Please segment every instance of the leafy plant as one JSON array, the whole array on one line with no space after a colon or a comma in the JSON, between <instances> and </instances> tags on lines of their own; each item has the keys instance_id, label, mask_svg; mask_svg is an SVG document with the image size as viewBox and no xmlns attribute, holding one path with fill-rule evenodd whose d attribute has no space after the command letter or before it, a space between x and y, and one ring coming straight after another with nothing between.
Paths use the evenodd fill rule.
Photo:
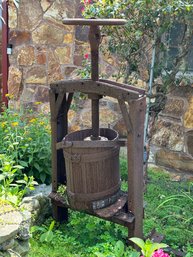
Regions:
<instances>
[{"instance_id":1,"label":"leafy plant","mask_svg":"<svg viewBox=\"0 0 193 257\"><path fill-rule=\"evenodd\" d=\"M21 111L17 112L9 109L5 109L0 116L0 136L2 140L0 142L0 153L5 154L10 157L15 163L15 165L19 165L23 167L23 172L28 176L33 176L38 182L45 183L50 183L51 159L50 134L49 118L44 115L39 113L35 115L29 112L25 112L25 113Z\"/></svg>"},{"instance_id":2,"label":"leafy plant","mask_svg":"<svg viewBox=\"0 0 193 257\"><path fill-rule=\"evenodd\" d=\"M169 246L163 243L155 243L148 239L145 241L139 238L133 237L134 238L130 238L130 242L131 241L136 244L140 249L141 247L141 251L143 255L143 257L170 257L168 256L170 255L166 254L163 256L163 251L155 252L158 250L162 248L167 248L165 247ZM158 253L160 252L160 254Z\"/></svg>"},{"instance_id":3,"label":"leafy plant","mask_svg":"<svg viewBox=\"0 0 193 257\"><path fill-rule=\"evenodd\" d=\"M54 237L53 228L54 230L55 221L52 221L50 225L48 226L50 227L42 226L33 226L31 229L31 233L33 234L35 232L40 232L41 234L41 235L39 239L41 243L45 242L47 243L51 243Z\"/></svg>"},{"instance_id":4,"label":"leafy plant","mask_svg":"<svg viewBox=\"0 0 193 257\"><path fill-rule=\"evenodd\" d=\"M90 79L91 77L91 63L89 59L89 55L87 52L85 55L84 53L84 58L81 65L82 67L79 69L77 69L77 75L82 79ZM80 99L85 99L83 100L87 99L87 95L81 92L76 92L74 95L74 96L71 107L73 110L77 111L78 105L78 103Z\"/></svg>"},{"instance_id":5,"label":"leafy plant","mask_svg":"<svg viewBox=\"0 0 193 257\"><path fill-rule=\"evenodd\" d=\"M58 187L57 194L58 192L61 196L65 196L66 194L66 189L67 191L66 185L61 185Z\"/></svg>"},{"instance_id":6,"label":"leafy plant","mask_svg":"<svg viewBox=\"0 0 193 257\"><path fill-rule=\"evenodd\" d=\"M127 251L126 252L125 247L122 241L117 241L113 249L112 253L110 253L110 255L107 256L113 257L139 257L140 254L137 252L133 250L129 251ZM98 257L106 257L107 255L104 254L99 252L95 252L95 255Z\"/></svg>"},{"instance_id":7,"label":"leafy plant","mask_svg":"<svg viewBox=\"0 0 193 257\"><path fill-rule=\"evenodd\" d=\"M60 194L60 195L66 203L67 204L69 204L68 198L66 185L59 185L58 190L57 188L57 193Z\"/></svg>"},{"instance_id":8,"label":"leafy plant","mask_svg":"<svg viewBox=\"0 0 193 257\"><path fill-rule=\"evenodd\" d=\"M84 56L84 58L82 62L82 66L83 68L77 70L77 75L78 75L83 79L90 79L91 77L91 64L89 60L89 55L86 53Z\"/></svg>"},{"instance_id":9,"label":"leafy plant","mask_svg":"<svg viewBox=\"0 0 193 257\"><path fill-rule=\"evenodd\" d=\"M10 202L16 205L18 205L22 199L24 195L29 191L27 190L33 190L35 185L37 184L32 176L28 177L26 174L22 174L22 170L25 168L20 165L14 165L14 161L8 158L6 155L0 154L0 196L1 198ZM22 178L18 181L17 179L18 177Z\"/></svg>"},{"instance_id":10,"label":"leafy plant","mask_svg":"<svg viewBox=\"0 0 193 257\"><path fill-rule=\"evenodd\" d=\"M193 248L189 243L186 250L187 254L186 253L185 257L192 257L193 255Z\"/></svg>"}]
</instances>

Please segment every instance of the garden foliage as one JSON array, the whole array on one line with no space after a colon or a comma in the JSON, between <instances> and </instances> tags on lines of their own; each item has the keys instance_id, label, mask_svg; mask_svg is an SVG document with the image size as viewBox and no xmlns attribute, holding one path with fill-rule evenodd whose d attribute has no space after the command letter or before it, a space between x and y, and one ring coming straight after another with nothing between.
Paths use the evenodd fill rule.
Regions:
<instances>
[{"instance_id":1,"label":"garden foliage","mask_svg":"<svg viewBox=\"0 0 193 257\"><path fill-rule=\"evenodd\" d=\"M160 248L165 248L169 245L167 245L163 243L155 243L148 239L145 241L139 238L134 237L129 239L133 242L140 248L143 255L143 256L140 257L171 257L168 254L164 253L164 251Z\"/></svg>"},{"instance_id":2,"label":"garden foliage","mask_svg":"<svg viewBox=\"0 0 193 257\"><path fill-rule=\"evenodd\" d=\"M192 20L193 10L193 5L192 0L181 1L177 0L121 0L123 1L115 0L103 0L83 1L83 16L87 18L125 18L127 22L126 26L122 27L114 26L103 26L103 33L109 37L108 43L108 47L103 46L104 50L115 54L119 57L120 69L118 77L125 77L125 82L127 82L132 71L136 71L141 74L141 69L145 69L150 70L150 67L152 55L152 48L156 47L156 61L154 67L153 66L155 76L162 75L167 88L172 84L179 82L176 78L176 74L183 68L183 72L187 70L187 65L182 65L185 57L186 57L190 50L193 34ZM167 36L171 29L173 29L177 23L183 24L184 28L180 41L178 54L174 57L169 56L168 52L170 41ZM168 62L170 62L170 68L168 68Z\"/></svg>"},{"instance_id":3,"label":"garden foliage","mask_svg":"<svg viewBox=\"0 0 193 257\"><path fill-rule=\"evenodd\" d=\"M31 241L32 247L29 257L41 256L56 257L62 256L71 257L69 256L78 257L82 256L91 257L138 257L142 255L126 245L128 234L127 228L115 224L86 214L69 210L69 222L66 224L61 224L55 223L53 229L50 229L53 220L48 220L42 227L33 229L33 237ZM189 196L192 196L192 185L186 182L175 182L170 180L169 176L157 170L149 169L148 176L148 184L145 196L146 208L145 208L144 231L145 237L148 237L149 232L154 228L161 234L165 236L164 242L170 247L174 249L180 249L187 254L186 257L193 257L193 225L192 220L187 219L192 216L192 197L190 200ZM122 189L127 190L126 160L121 158L120 162L122 179ZM184 198L180 197L177 202L167 201L175 194L183 194L188 191L188 197ZM145 248L145 241L142 245L144 252L155 246L157 249L166 245L155 245L151 248L152 244L147 243ZM161 251L155 251L155 257L160 257L167 256L168 249ZM50 230L52 231L51 236L52 239L49 243L50 237ZM42 245L40 238L45 241ZM168 254L172 257L176 255ZM61 188L61 193L64 191Z\"/></svg>"},{"instance_id":4,"label":"garden foliage","mask_svg":"<svg viewBox=\"0 0 193 257\"><path fill-rule=\"evenodd\" d=\"M8 176L11 180L10 183L14 183L18 180L24 179L25 181L33 177L37 182L44 183L50 183L51 160L50 139L50 133L49 118L42 114L33 115L33 113L27 112L17 112L9 109L5 109L0 116L0 162L1 178L4 176L7 181ZM6 176L4 172L8 172Z\"/></svg>"}]
</instances>

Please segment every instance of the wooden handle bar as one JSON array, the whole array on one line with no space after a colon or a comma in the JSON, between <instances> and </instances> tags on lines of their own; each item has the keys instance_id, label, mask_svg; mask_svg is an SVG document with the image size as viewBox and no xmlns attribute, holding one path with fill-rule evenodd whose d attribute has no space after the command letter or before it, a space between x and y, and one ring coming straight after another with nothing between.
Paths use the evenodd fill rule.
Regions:
<instances>
[{"instance_id":1,"label":"wooden handle bar","mask_svg":"<svg viewBox=\"0 0 193 257\"><path fill-rule=\"evenodd\" d=\"M74 25L88 25L92 26L103 25L125 25L127 21L124 19L91 19L75 18L68 18L63 20L63 24Z\"/></svg>"}]
</instances>

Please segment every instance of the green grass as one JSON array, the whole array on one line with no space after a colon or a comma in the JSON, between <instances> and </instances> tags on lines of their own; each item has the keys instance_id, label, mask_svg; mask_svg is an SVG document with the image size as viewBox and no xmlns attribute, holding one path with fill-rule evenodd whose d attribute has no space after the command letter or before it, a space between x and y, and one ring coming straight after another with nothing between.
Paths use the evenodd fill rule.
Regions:
<instances>
[{"instance_id":1,"label":"green grass","mask_svg":"<svg viewBox=\"0 0 193 257\"><path fill-rule=\"evenodd\" d=\"M146 206L145 210L144 231L145 236L147 236L153 228L165 236L164 242L174 248L186 250L188 246L191 250L193 247L193 220L191 220L193 207L193 194L191 190L193 190L187 182L172 182L169 177L169 176L162 172L153 169L149 169L148 174L148 184L145 196ZM70 219L68 224L56 225L53 231L54 235L51 243L40 243L39 239L40 234L36 233L31 240L31 249L29 257L60 257L83 256L94 257L96 252L100 252L109 257L115 244L119 240L125 241L127 238L127 229L118 225L78 212L70 211ZM187 197L177 197L177 200L167 202L167 199L173 195L181 195L184 192L189 192ZM126 178L126 161L121 159L121 171L125 180ZM49 219L45 225L48 227L51 221ZM123 187L126 188L126 183L123 181ZM160 206L165 200L166 202L163 206Z\"/></svg>"},{"instance_id":2,"label":"green grass","mask_svg":"<svg viewBox=\"0 0 193 257\"><path fill-rule=\"evenodd\" d=\"M193 219L191 219L193 216L193 186L190 186L190 183L186 182L175 182L170 180L169 176L163 173L152 170L149 170L149 175L147 191L145 195L145 199L147 203L145 214L144 227L144 231L146 235L154 226L157 231L165 235L165 241L171 246L175 248L183 248L189 241L193 246ZM182 197L184 192L187 192L187 197ZM177 196L170 201L168 201L173 195Z\"/></svg>"},{"instance_id":3,"label":"green grass","mask_svg":"<svg viewBox=\"0 0 193 257\"><path fill-rule=\"evenodd\" d=\"M48 244L42 244L41 248L38 241L39 235L31 239L31 252L29 256L33 257L38 256L52 256L56 257L63 256L96 256L92 253L100 251L108 254L112 250L114 245L118 239L122 239L126 236L125 231L121 231L119 226L109 222L104 221L100 219L87 215L78 212L70 211L70 220L68 224L61 225L57 224L54 232L55 234L51 245L50 243L48 252Z\"/></svg>"}]
</instances>

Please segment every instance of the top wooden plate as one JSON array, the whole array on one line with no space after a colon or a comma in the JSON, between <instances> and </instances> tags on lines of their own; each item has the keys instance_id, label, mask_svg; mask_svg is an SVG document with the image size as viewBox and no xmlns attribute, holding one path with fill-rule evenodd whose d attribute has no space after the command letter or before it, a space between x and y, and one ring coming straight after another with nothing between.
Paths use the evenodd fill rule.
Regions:
<instances>
[{"instance_id":1,"label":"top wooden plate","mask_svg":"<svg viewBox=\"0 0 193 257\"><path fill-rule=\"evenodd\" d=\"M88 25L92 26L96 25L94 26L101 25L122 25L126 24L127 21L124 19L91 19L75 18L68 18L63 20L63 24L74 25Z\"/></svg>"}]
</instances>

